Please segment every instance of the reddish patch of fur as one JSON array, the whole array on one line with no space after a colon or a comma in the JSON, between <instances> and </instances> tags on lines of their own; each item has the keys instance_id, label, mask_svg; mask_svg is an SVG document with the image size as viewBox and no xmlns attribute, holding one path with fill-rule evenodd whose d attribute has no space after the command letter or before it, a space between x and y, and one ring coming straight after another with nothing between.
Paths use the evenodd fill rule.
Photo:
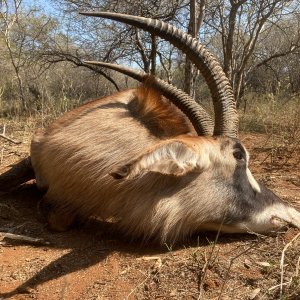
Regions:
<instances>
[{"instance_id":1,"label":"reddish patch of fur","mask_svg":"<svg viewBox=\"0 0 300 300\"><path fill-rule=\"evenodd\" d=\"M188 118L173 104L167 99L161 95L160 91L153 87L154 78L149 77L145 83L137 89L136 95L137 95L136 99L132 101L131 109L136 118L137 118L155 135L159 137L169 137L191 133L195 133L195 132Z\"/></svg>"}]
</instances>

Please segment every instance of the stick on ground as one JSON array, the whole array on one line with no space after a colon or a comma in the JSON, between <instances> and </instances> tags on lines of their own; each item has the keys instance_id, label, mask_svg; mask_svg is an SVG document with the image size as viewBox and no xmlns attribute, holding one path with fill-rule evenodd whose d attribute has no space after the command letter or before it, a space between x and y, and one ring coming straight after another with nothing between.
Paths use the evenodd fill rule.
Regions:
<instances>
[{"instance_id":1,"label":"stick on ground","mask_svg":"<svg viewBox=\"0 0 300 300\"><path fill-rule=\"evenodd\" d=\"M39 238L35 238L23 235L14 234L12 233L0 232L0 239L3 240L7 239L26 243L38 245L50 245L50 242L43 240L45 239Z\"/></svg>"},{"instance_id":2,"label":"stick on ground","mask_svg":"<svg viewBox=\"0 0 300 300\"><path fill-rule=\"evenodd\" d=\"M13 140L15 139L10 138L3 134L0 134L0 137L9 141L15 144L21 144L21 141Z\"/></svg>"}]
</instances>

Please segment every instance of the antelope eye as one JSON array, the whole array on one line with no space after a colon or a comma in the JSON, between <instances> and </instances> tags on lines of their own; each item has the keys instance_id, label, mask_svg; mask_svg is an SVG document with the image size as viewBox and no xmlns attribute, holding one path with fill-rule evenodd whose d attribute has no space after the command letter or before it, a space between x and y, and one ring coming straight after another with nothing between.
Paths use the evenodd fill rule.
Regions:
<instances>
[{"instance_id":1,"label":"antelope eye","mask_svg":"<svg viewBox=\"0 0 300 300\"><path fill-rule=\"evenodd\" d=\"M233 151L233 156L238 160L242 160L244 157L242 152L240 151L235 151L234 153Z\"/></svg>"}]
</instances>

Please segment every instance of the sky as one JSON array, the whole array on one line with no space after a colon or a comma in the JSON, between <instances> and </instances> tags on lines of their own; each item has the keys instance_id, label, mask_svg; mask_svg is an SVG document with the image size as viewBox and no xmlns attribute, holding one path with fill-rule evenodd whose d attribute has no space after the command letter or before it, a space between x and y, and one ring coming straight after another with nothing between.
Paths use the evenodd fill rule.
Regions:
<instances>
[{"instance_id":1,"label":"sky","mask_svg":"<svg viewBox=\"0 0 300 300\"><path fill-rule=\"evenodd\" d=\"M52 11L54 14L55 10L54 7L53 2L48 0L23 0L24 5L28 6L26 7L35 6L33 5L40 7L45 13L50 14Z\"/></svg>"}]
</instances>

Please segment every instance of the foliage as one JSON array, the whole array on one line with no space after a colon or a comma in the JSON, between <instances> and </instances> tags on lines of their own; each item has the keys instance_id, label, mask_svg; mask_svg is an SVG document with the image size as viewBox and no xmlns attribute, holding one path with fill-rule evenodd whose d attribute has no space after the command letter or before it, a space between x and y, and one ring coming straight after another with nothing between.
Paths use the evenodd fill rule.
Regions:
<instances>
[{"instance_id":1,"label":"foliage","mask_svg":"<svg viewBox=\"0 0 300 300\"><path fill-rule=\"evenodd\" d=\"M161 19L191 33L209 48L223 64L224 70L232 83L238 104L243 104L243 96L249 92L282 94L286 97L299 93L300 44L299 17L299 0L287 1L274 0L252 1L237 0L189 1L183 0L165 1L92 0L88 1L76 0L52 0L45 8L24 0L5 0L0 3L0 54L1 58L0 99L2 114L21 113L34 113L40 111L65 110L64 105L58 104L63 99L79 104L85 99L94 98L119 89L128 84L121 75L105 69L85 64L83 60L99 60L124 64L155 74L185 90L198 100L207 104L209 96L203 80L180 52L168 43L156 38L145 32L119 23L101 19L84 17L78 14L78 9L97 9L127 13Z\"/></svg>"}]
</instances>

